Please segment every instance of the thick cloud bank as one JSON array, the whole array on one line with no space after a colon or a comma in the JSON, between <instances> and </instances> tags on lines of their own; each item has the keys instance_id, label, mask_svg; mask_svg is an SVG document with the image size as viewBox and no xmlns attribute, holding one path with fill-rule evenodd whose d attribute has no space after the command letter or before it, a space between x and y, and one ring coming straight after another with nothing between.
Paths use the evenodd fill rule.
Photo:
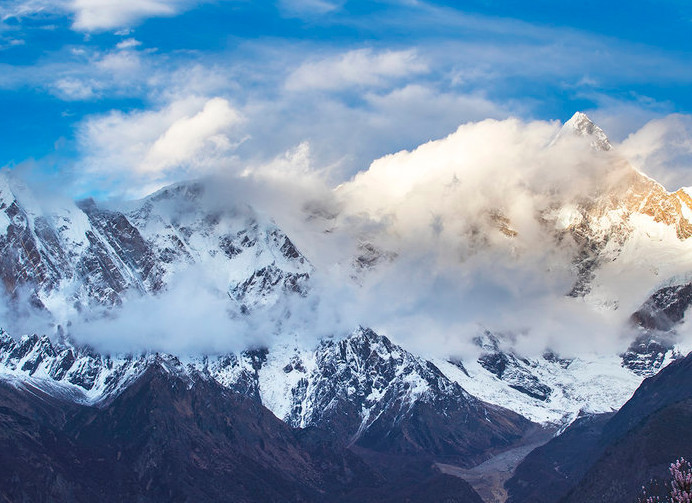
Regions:
<instances>
[{"instance_id":1,"label":"thick cloud bank","mask_svg":"<svg viewBox=\"0 0 692 503\"><path fill-rule=\"evenodd\" d=\"M411 152L402 152L376 160L368 169L334 191L340 213L334 220L335 230L350 234L356 243L351 253L363 255L365 265L356 275L360 286L350 299L362 320L424 351L467 352L472 339L483 328L516 334L518 345L531 352L542 351L547 346L567 352L601 348L608 351L619 345L619 329L630 312L599 310L584 300L565 297L576 279L572 261L575 248L568 242L559 243L553 228L541 220L543 214L598 195L608 184L613 184L629 170L613 153L593 151L589 139L570 135L558 138L561 126L554 122L486 121L461 126L455 133L442 140L430 142Z\"/></svg>"},{"instance_id":2,"label":"thick cloud bank","mask_svg":"<svg viewBox=\"0 0 692 503\"><path fill-rule=\"evenodd\" d=\"M316 293L323 307L332 310L338 319L371 325L422 351L446 354L472 352L471 341L483 328L512 334L517 348L527 353L537 353L548 347L566 353L621 350L631 341L632 332L627 320L655 288L670 278L683 278L692 263L692 245L677 238L673 229L644 216L630 219L626 243L612 264L604 264L593 280L593 290L585 297L567 297L577 278L575 260L581 249L567 230L580 211L622 189L634 170L616 150L605 151L592 148L593 138L580 136L556 123L539 122L526 123L513 119L502 121L489 120L465 125L446 138L376 160L368 169L335 189L330 199L305 204L310 213L308 224L326 233L301 242L308 257L316 261L326 287ZM596 224L595 233L610 233L618 211L607 213Z\"/></svg>"},{"instance_id":3,"label":"thick cloud bank","mask_svg":"<svg viewBox=\"0 0 692 503\"><path fill-rule=\"evenodd\" d=\"M250 204L261 214L273 218L315 267L308 296L291 295L278 303L243 314L228 299L223 282L213 272L193 267L175 277L164 292L152 298L132 298L106 317L93 314L71 325L74 335L101 348L120 351L143 347L175 352L217 352L295 339L298 344L312 345L321 337L344 334L359 325L371 326L413 349L432 355L471 355L476 350L472 341L484 329L504 333L523 354L536 354L548 348L567 354L595 351L611 353L627 346L634 334L627 319L661 283L684 279L692 262L692 244L677 238L674 228L653 221L652 217L635 215L622 225L623 239L610 239L609 258L595 270L586 296L568 296L578 278L575 260L583 250L569 229L597 202L610 201L636 171L617 151L593 149L593 138L581 136L555 122L524 122L514 119L464 124L449 137L375 160L368 169L335 188L329 186L323 173L312 165L309 144L304 144L269 163L212 177L214 204ZM197 114L175 119L166 130L156 132L142 159L149 161L165 150L170 154L165 160L193 155L197 148L195 141L175 142L182 153L156 147L176 138L177 130L211 116L211 131L236 119L221 102L209 102ZM591 231L606 236L622 216L615 207L596 218ZM630 149L636 137L628 139Z\"/></svg>"}]
</instances>

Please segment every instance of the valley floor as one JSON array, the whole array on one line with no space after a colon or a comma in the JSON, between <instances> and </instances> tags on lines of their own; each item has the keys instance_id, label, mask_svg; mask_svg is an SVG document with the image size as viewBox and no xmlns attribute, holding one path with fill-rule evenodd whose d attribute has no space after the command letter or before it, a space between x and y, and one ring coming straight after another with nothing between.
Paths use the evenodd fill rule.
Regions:
<instances>
[{"instance_id":1,"label":"valley floor","mask_svg":"<svg viewBox=\"0 0 692 503\"><path fill-rule=\"evenodd\" d=\"M528 433L522 443L511 449L502 452L492 457L486 461L472 468L468 469L446 463L435 463L441 473L461 478L468 482L481 497L485 503L503 503L507 500L508 494L504 486L505 482L511 478L516 468L530 452L551 440L556 432L555 427L547 427L543 428L537 428L533 431Z\"/></svg>"}]
</instances>

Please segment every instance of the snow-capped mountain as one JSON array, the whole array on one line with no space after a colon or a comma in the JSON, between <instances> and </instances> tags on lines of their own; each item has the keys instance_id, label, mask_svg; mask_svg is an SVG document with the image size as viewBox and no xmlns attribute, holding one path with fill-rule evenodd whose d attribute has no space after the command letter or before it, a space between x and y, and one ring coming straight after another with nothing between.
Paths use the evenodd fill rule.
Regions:
<instances>
[{"instance_id":1,"label":"snow-capped mountain","mask_svg":"<svg viewBox=\"0 0 692 503\"><path fill-rule=\"evenodd\" d=\"M319 235L342 238L345 245L335 267L346 271L337 277L348 283L354 297L376 282L406 275L406 245L438 247L444 259L454 261L454 271L462 271L465 262L486 252L509 268L520 269L532 246L541 248L534 273L564 269L574 284L559 294L598 310L626 309L628 350L621 354L598 353L566 357L544 347L529 355L514 347L514 335L484 330L465 336L476 337L475 357L459 358L417 355L387 337L363 328L336 337L327 327L319 340L304 338L278 324L271 333L244 351L199 355L153 353L110 355L69 342L69 337L29 336L17 340L2 332L0 342L0 378L85 406L106 407L154 365L191 386L202 381L242 395L265 407L286 424L305 432L321 430L321 437L339 445L387 453L451 456L462 466L470 466L519 441L535 423L562 428L584 413L612 412L623 405L645 376L653 375L678 356L675 332L692 302L688 269L692 261L692 200L684 189L671 193L621 160L603 132L584 115L577 114L552 138L547 151L575 138L583 140L602 165L602 183L588 184L588 190L523 195L531 198L531 225L517 220L515 212L481 198L473 213L461 213L453 224L435 218L407 236L390 227L411 213L358 216L341 198L358 191L359 178L335 191L339 211L328 214L329 225ZM311 301L304 323L311 323L312 308L322 299L310 297L317 269L271 218L230 197L221 184L205 181L179 183L138 201L114 204L86 200L77 204L39 200L14 179L0 176L0 272L13 310L29 303L69 333L70 322L85 316L114 315L133 298L160 297L170 290L202 281L236 319L248 319L287 298ZM626 291L611 288L616 279L633 271L645 280ZM456 189L464 183L455 177L444 183L444 197L458 203ZM415 294L416 285L403 280L397 287ZM306 214L305 225L318 228L323 222ZM287 302L281 321L294 316ZM402 189L404 204L410 194Z\"/></svg>"},{"instance_id":2,"label":"snow-capped mountain","mask_svg":"<svg viewBox=\"0 0 692 503\"><path fill-rule=\"evenodd\" d=\"M675 337L660 335L681 321L690 302L684 301L692 259L692 201L686 188L671 192L633 167L611 144L604 132L582 113L578 113L558 130L538 131L527 139L515 123L486 121L468 129L464 126L450 136L380 159L336 190L344 209L341 215L330 215L330 232L351 232L356 238L347 262L353 266L358 283L390 281L395 285L415 267L421 269L413 286L433 298L437 292L455 288L461 304L487 295L488 285L501 284L498 293L481 305L494 302L505 294L518 297L507 303L507 309L516 309L544 293L554 298L567 295L576 300L570 306L590 306L584 311L613 313L620 327L610 330L626 332L627 342L639 341L628 349L630 363L635 355L649 351L641 345L641 331L657 331L646 336L653 341L674 341ZM492 135L510 137L499 168ZM669 343L660 359L656 353L647 358L655 369L673 353ZM674 305L679 312L672 324L662 318ZM536 289L521 299L522 282ZM474 144L490 145L476 153ZM465 148L477 155L464 159ZM491 325L495 314L480 324ZM658 325L652 326L652 316L660 318ZM670 308L662 308L663 297Z\"/></svg>"},{"instance_id":3,"label":"snow-capped mountain","mask_svg":"<svg viewBox=\"0 0 692 503\"><path fill-rule=\"evenodd\" d=\"M180 184L165 188L137 203L125 215L139 231L150 246L162 270L163 281L167 284L174 280L176 274L190 264L197 264L219 278L219 291L228 293L244 310L274 302L282 295L290 291L303 295L307 292L307 281L312 268L305 257L298 251L287 235L271 222L262 218L248 205L229 202L223 192L215 191L213 186L199 182Z\"/></svg>"},{"instance_id":4,"label":"snow-capped mountain","mask_svg":"<svg viewBox=\"0 0 692 503\"><path fill-rule=\"evenodd\" d=\"M666 277L670 266L683 264L682 268L686 274L692 246L688 240L692 235L692 199L684 187L670 193L660 184L637 170L615 152L605 133L584 114L578 112L563 126L555 142L570 135L587 139L594 150L610 157L611 173L605 173L600 185L590 194L583 194L571 203L547 210L540 215L560 242L568 236L575 245L573 261L578 277L569 295L591 297L596 302L603 302L617 308L618 300L607 293L608 287L605 283L611 281L614 274L620 274L629 267L641 267L642 262L652 269L654 275L664 276L657 282L674 281L673 277Z\"/></svg>"},{"instance_id":5,"label":"snow-capped mountain","mask_svg":"<svg viewBox=\"0 0 692 503\"><path fill-rule=\"evenodd\" d=\"M521 436L528 423L505 409L484 403L468 394L459 384L448 377L431 362L415 356L371 330L360 328L343 340L324 340L311 352L285 347L263 353L258 360L257 354L246 354L236 361L238 367L224 368L215 362L208 367L215 379L237 389L256 389L243 381L249 376L253 376L262 403L290 425L300 428L317 427L328 431L329 435L344 442L390 452L412 453L424 451L443 455L464 452L473 459L475 452L485 452L492 447L499 447ZM448 420L440 421L440 413ZM486 426L479 429L478 422Z\"/></svg>"},{"instance_id":6,"label":"snow-capped mountain","mask_svg":"<svg viewBox=\"0 0 692 503\"><path fill-rule=\"evenodd\" d=\"M167 368L174 368L173 359L156 355L126 356L113 358L100 355L86 347L77 347L68 343L54 343L46 336L26 336L17 341L3 331L0 335L0 374L7 380L23 383L30 383L34 386L47 392L80 404L93 404L105 402L121 393L127 386L133 382L154 362L165 364Z\"/></svg>"},{"instance_id":7,"label":"snow-capped mountain","mask_svg":"<svg viewBox=\"0 0 692 503\"><path fill-rule=\"evenodd\" d=\"M314 348L302 349L294 344L284 344L222 355L190 356L157 353L111 356L101 355L91 349L76 347L68 341L52 343L47 337L27 336L17 341L3 333L0 349L0 375L16 381L29 381L32 385L83 404L104 404L117 395L154 363L193 382L199 379L214 380L222 386L258 401L286 423L297 428L323 427L334 438L349 444L377 446L386 440L388 448L413 453L423 444L435 453L466 448L464 429L483 417L492 424L480 439L473 438L480 452L519 435L523 427L520 416L537 423L561 425L568 424L582 412L601 413L619 409L641 382L642 376L623 366L618 355L565 359L547 353L538 358L524 358L501 348L498 338L487 332L478 340L484 351L477 361L424 360L371 330L360 328L344 339L324 339ZM466 418L436 425L436 433L426 433L426 439L416 439L421 433L410 425L430 424L440 412L446 417Z\"/></svg>"},{"instance_id":8,"label":"snow-capped mountain","mask_svg":"<svg viewBox=\"0 0 692 503\"><path fill-rule=\"evenodd\" d=\"M345 340L323 340L313 352L301 352L284 347L271 352L267 350L249 350L236 355L179 358L171 355L157 354L105 356L65 341L53 344L47 337L29 336L16 341L4 333L0 334L0 376L12 381L29 383L35 387L78 403L102 405L110 402L154 364L193 385L200 380L212 380L224 387L260 402L290 426L302 429L312 427L323 429L328 437L345 445L358 444L381 450L412 453L421 451L453 455L466 454L471 460L493 448L501 448L520 438L531 422L508 410L479 401L446 376L432 363L415 356L368 329L358 329ZM439 413L456 421L440 422Z\"/></svg>"},{"instance_id":9,"label":"snow-capped mountain","mask_svg":"<svg viewBox=\"0 0 692 503\"><path fill-rule=\"evenodd\" d=\"M536 422L563 426L568 424L581 414L610 412L619 408L631 395L641 382L642 377L623 365L619 355L583 355L571 358L562 358L550 351L538 356L525 357L512 350L510 341L503 340L500 336L485 332L476 339L482 350L478 360L465 362L462 368L457 362L435 361L441 370L457 382L471 394L491 403L500 404ZM670 362L670 354L666 362Z\"/></svg>"},{"instance_id":10,"label":"snow-capped mountain","mask_svg":"<svg viewBox=\"0 0 692 503\"><path fill-rule=\"evenodd\" d=\"M27 294L34 304L51 312L58 322L66 322L78 312L95 305L110 307L120 305L129 294L154 295L163 290L182 272L195 265L213 277L220 295L229 295L242 310L272 303L285 292L305 293L311 266L277 226L245 205L224 200L209 187L201 183L189 183L170 187L120 209L100 206L91 199L75 204L62 201L44 209L21 183L0 175L0 244L3 249L1 274L7 291L12 299Z\"/></svg>"}]
</instances>

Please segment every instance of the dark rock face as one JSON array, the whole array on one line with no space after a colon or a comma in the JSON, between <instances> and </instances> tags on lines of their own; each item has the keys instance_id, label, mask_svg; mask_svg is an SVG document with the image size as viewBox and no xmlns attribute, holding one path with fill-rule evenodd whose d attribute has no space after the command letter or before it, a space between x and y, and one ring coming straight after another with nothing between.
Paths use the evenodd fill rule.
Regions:
<instances>
[{"instance_id":1,"label":"dark rock face","mask_svg":"<svg viewBox=\"0 0 692 503\"><path fill-rule=\"evenodd\" d=\"M117 259L123 263L128 271L132 271L138 280L136 286L147 292L158 292L163 286L162 271L157 262L156 257L150 244L146 242L137 229L132 225L124 214L114 211L100 209L92 202L79 205L87 215L92 225L97 229L110 245L111 249L115 251ZM107 271L112 269L106 266L100 270L90 270L89 274L103 270ZM121 288L128 286L128 282L123 279Z\"/></svg>"},{"instance_id":2,"label":"dark rock face","mask_svg":"<svg viewBox=\"0 0 692 503\"><path fill-rule=\"evenodd\" d=\"M682 320L687 310L692 303L692 283L661 288L652 295L637 312L632 315L632 320L638 325L646 329L664 331L669 331L678 323Z\"/></svg>"},{"instance_id":3,"label":"dark rock face","mask_svg":"<svg viewBox=\"0 0 692 503\"><path fill-rule=\"evenodd\" d=\"M4 236L0 236L0 247L3 251L0 260L0 275L7 291L13 297L19 289L28 285L44 290L48 290L56 286L62 277L61 270L66 261L61 249L55 242L57 237L46 227L44 220L39 221L38 234L47 239L48 246L43 250L37 235L31 230L29 217L15 200L3 210L10 221Z\"/></svg>"},{"instance_id":4,"label":"dark rock face","mask_svg":"<svg viewBox=\"0 0 692 503\"><path fill-rule=\"evenodd\" d=\"M72 415L76 413L79 407L68 402L63 402L32 388L25 390L15 387L8 383L0 382L0 496L6 501L78 501L77 490L71 482L76 475L72 470L76 463L74 459L66 452L70 445L70 438L61 432Z\"/></svg>"},{"instance_id":5,"label":"dark rock face","mask_svg":"<svg viewBox=\"0 0 692 503\"><path fill-rule=\"evenodd\" d=\"M510 494L509 502L562 501L571 503L602 502L632 502L641 494L642 487L653 481L660 487L668 476L667 467L680 456L689 457L692 453L692 437L688 434L692 420L692 354L670 364L654 376L646 379L630 400L613 417L584 418L568 428L564 433L544 446L532 452L517 469L515 476L506 484Z\"/></svg>"},{"instance_id":6,"label":"dark rock face","mask_svg":"<svg viewBox=\"0 0 692 503\"><path fill-rule=\"evenodd\" d=\"M489 452L509 447L521 437L531 423L515 413L478 401L442 374L435 365L412 355L371 330L361 328L348 338L337 342L324 340L316 352L317 368L312 376L306 376L305 386L298 385L295 390L295 416L286 418L289 424L318 427L337 441L381 452L454 458L467 467L485 459Z\"/></svg>"},{"instance_id":7,"label":"dark rock face","mask_svg":"<svg viewBox=\"0 0 692 503\"><path fill-rule=\"evenodd\" d=\"M476 338L475 343L485 351L478 359L480 365L500 379L508 383L510 387L533 398L544 401L549 398L553 390L547 385L542 383L531 371L532 362L501 350L498 338L487 331L483 337ZM546 360L558 357L548 353ZM569 361L565 360L564 364L569 365Z\"/></svg>"},{"instance_id":8,"label":"dark rock face","mask_svg":"<svg viewBox=\"0 0 692 503\"><path fill-rule=\"evenodd\" d=\"M657 373L663 366L667 356L678 357L674 350L673 334L665 333L654 331L643 331L631 344L626 352L621 355L622 359L622 365L638 375L647 376L651 376Z\"/></svg>"},{"instance_id":9,"label":"dark rock face","mask_svg":"<svg viewBox=\"0 0 692 503\"><path fill-rule=\"evenodd\" d=\"M676 336L675 327L683 321L685 314L692 303L692 283L666 287L657 290L631 317L631 322L639 333L628 349L622 356L622 364L637 374L647 376L653 375L661 369L667 357L676 358L680 356L674 353L674 347Z\"/></svg>"},{"instance_id":10,"label":"dark rock face","mask_svg":"<svg viewBox=\"0 0 692 503\"><path fill-rule=\"evenodd\" d=\"M671 463L681 457L688 458L692 453L692 437L689 433L692 422L692 398L670 404L648 415L616 442L611 442L600 457L578 484L563 500L567 503L605 502L625 503L635 501L642 495L642 486L662 489L670 476L668 468Z\"/></svg>"}]
</instances>

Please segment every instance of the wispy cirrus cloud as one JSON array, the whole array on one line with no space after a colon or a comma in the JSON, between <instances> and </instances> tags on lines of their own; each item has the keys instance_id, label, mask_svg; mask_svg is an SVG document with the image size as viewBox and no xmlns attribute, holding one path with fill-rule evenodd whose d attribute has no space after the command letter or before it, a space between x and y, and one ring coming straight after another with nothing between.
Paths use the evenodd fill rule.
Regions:
<instances>
[{"instance_id":1,"label":"wispy cirrus cloud","mask_svg":"<svg viewBox=\"0 0 692 503\"><path fill-rule=\"evenodd\" d=\"M232 152L248 164L265 161L305 142L309 144L315 163L333 170L337 179L346 179L381 155L446 135L462 123L490 117L554 118L565 119L578 109L587 109L620 140L650 119L675 111L675 106L661 106L660 96L646 100L646 94L660 78L683 86L692 82L689 62L678 53L564 27L534 24L522 20L480 15L420 2L384 2L375 8L354 2L300 0L275 2L261 8L258 15L250 3L215 3L213 12L226 14L229 25L211 23L204 29L181 33L162 33L162 23L139 26L136 35L123 27L153 16L179 14L194 7L188 0L107 3L103 0L56 1L28 0L11 2L16 15L60 8L64 16L62 29L69 41L60 49L37 56L31 64L0 64L0 90L11 92L48 93L64 102L54 106L65 107L61 134L68 136L93 120L117 113L127 117L132 109L155 113L193 97L221 97L246 118L242 125L247 140ZM628 118L637 117L635 122L621 121L616 129L608 122L606 97L628 107ZM278 36L266 31L264 25L233 27L237 12L239 19L263 20L283 27ZM89 17L81 33L73 33L66 22L78 23L78 13L105 16L109 9L117 10L107 21ZM288 9L310 13L309 23L285 18ZM80 135L80 160L95 158ZM637 86L642 89L637 96L612 90ZM195 17L206 8L195 2ZM213 39L211 50L202 46ZM231 36L233 43L218 43Z\"/></svg>"},{"instance_id":2,"label":"wispy cirrus cloud","mask_svg":"<svg viewBox=\"0 0 692 503\"><path fill-rule=\"evenodd\" d=\"M55 14L66 13L73 17L72 27L76 30L88 32L113 30L138 24L147 18L158 17L171 17L198 5L202 2L188 0L9 0L7 5L0 7L0 19L4 21L10 18L22 18L34 16L41 14Z\"/></svg>"},{"instance_id":3,"label":"wispy cirrus cloud","mask_svg":"<svg viewBox=\"0 0 692 503\"><path fill-rule=\"evenodd\" d=\"M116 29L124 26L128 26L150 17L173 16L185 7L185 2L181 0L71 0L66 6L75 15L73 25L75 29L87 31Z\"/></svg>"},{"instance_id":4,"label":"wispy cirrus cloud","mask_svg":"<svg viewBox=\"0 0 692 503\"><path fill-rule=\"evenodd\" d=\"M346 0L279 0L278 5L281 11L286 15L300 17L309 17L322 15L339 10Z\"/></svg>"}]
</instances>

